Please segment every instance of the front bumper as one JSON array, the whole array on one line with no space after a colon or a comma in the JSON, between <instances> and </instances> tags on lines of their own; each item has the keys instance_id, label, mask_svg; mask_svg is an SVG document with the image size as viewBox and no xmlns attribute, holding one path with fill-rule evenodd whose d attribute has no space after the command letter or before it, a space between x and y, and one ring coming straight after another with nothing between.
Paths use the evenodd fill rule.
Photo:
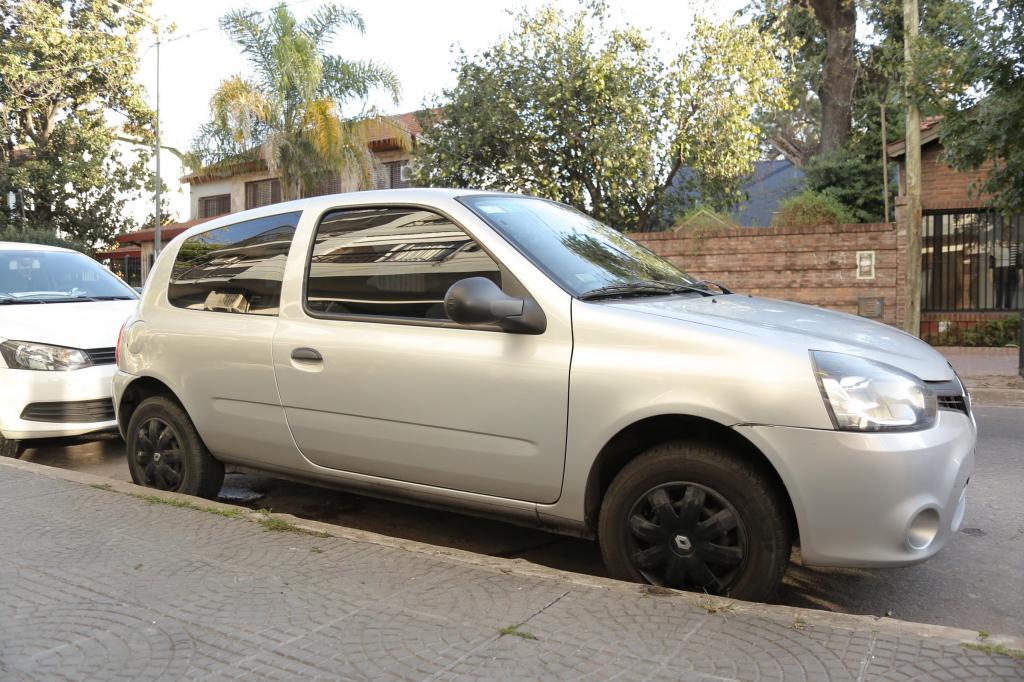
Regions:
<instances>
[{"instance_id":1,"label":"front bumper","mask_svg":"<svg viewBox=\"0 0 1024 682\"><path fill-rule=\"evenodd\" d=\"M112 415L112 409L98 409L98 404L87 401L111 401L111 379L115 366L110 364L94 366L72 371L38 371L0 368L0 432L7 439L28 439L79 435L116 428L117 424Z\"/></svg>"},{"instance_id":2,"label":"front bumper","mask_svg":"<svg viewBox=\"0 0 1024 682\"><path fill-rule=\"evenodd\" d=\"M793 504L799 529L802 561L807 566L875 567L908 565L922 561L937 553L959 528L964 516L967 482L973 471L976 427L972 417L960 412L940 410L936 426L920 432L872 434L745 424L733 427L758 447L776 467L785 484Z\"/></svg>"}]
</instances>

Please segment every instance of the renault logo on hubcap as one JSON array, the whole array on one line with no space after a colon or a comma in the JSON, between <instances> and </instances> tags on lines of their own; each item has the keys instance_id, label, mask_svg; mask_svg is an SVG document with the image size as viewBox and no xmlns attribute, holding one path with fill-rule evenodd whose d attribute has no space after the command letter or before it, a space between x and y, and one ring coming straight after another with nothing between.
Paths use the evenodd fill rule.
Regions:
<instances>
[{"instance_id":1,"label":"renault logo on hubcap","mask_svg":"<svg viewBox=\"0 0 1024 682\"><path fill-rule=\"evenodd\" d=\"M689 538L683 535L675 535L674 542L677 549L683 552L688 552L692 550L692 544Z\"/></svg>"}]
</instances>

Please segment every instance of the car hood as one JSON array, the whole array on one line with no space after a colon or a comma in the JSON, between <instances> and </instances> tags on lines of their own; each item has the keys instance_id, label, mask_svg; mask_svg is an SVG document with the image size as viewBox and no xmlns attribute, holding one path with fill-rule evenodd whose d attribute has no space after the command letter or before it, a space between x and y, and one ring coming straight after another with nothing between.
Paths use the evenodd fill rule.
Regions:
<instances>
[{"instance_id":1,"label":"car hood","mask_svg":"<svg viewBox=\"0 0 1024 682\"><path fill-rule=\"evenodd\" d=\"M0 305L0 340L15 340L36 342L82 349L109 348L114 347L122 324L135 308L137 300L64 303Z\"/></svg>"},{"instance_id":2,"label":"car hood","mask_svg":"<svg viewBox=\"0 0 1024 682\"><path fill-rule=\"evenodd\" d=\"M628 299L611 303L615 307L667 318L721 327L736 331L774 338L779 342L798 344L807 349L849 353L899 367L927 381L945 381L953 378L952 370L944 357L923 341L892 326L847 314L796 303L733 294L709 297L678 296Z\"/></svg>"}]
</instances>

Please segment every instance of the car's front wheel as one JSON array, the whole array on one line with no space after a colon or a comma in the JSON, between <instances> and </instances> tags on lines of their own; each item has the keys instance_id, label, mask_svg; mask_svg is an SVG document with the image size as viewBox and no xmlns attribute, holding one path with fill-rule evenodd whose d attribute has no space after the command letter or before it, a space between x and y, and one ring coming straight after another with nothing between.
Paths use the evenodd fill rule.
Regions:
<instances>
[{"instance_id":1,"label":"car's front wheel","mask_svg":"<svg viewBox=\"0 0 1024 682\"><path fill-rule=\"evenodd\" d=\"M610 575L615 578L756 601L767 601L775 594L788 564L792 540L783 503L776 488L742 459L714 446L677 441L655 446L626 465L610 485L600 510L599 537L603 558Z\"/></svg>"},{"instance_id":2,"label":"car's front wheel","mask_svg":"<svg viewBox=\"0 0 1024 682\"><path fill-rule=\"evenodd\" d=\"M188 415L178 403L166 397L154 396L143 401L133 413L128 426L126 448L131 476L136 484L167 491L179 492L211 499L216 497L223 483L224 465L214 458L206 448Z\"/></svg>"}]
</instances>

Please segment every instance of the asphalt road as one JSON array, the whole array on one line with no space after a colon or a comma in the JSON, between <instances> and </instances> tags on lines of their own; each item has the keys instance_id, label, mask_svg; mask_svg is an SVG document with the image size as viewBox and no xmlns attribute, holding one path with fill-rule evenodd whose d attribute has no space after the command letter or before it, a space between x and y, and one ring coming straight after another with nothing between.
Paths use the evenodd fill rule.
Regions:
<instances>
[{"instance_id":1,"label":"asphalt road","mask_svg":"<svg viewBox=\"0 0 1024 682\"><path fill-rule=\"evenodd\" d=\"M918 566L887 570L809 569L792 562L779 602L790 605L859 614L876 615L1011 635L1024 635L1024 407L976 407L980 433L975 474L971 481L964 529L936 557ZM224 500L394 536L500 556L519 558L562 569L600 575L604 572L595 543L501 523L265 478L230 474L221 495ZM130 481L120 439L109 437L99 440L71 443L59 442L28 450L22 459Z\"/></svg>"}]
</instances>

